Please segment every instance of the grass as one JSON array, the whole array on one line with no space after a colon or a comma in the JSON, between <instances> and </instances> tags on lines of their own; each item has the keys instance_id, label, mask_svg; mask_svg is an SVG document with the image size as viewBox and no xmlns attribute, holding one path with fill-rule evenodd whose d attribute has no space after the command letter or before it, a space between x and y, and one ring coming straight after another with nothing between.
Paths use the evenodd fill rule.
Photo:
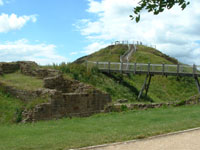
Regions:
<instances>
[{"instance_id":1,"label":"grass","mask_svg":"<svg viewBox=\"0 0 200 150\"><path fill-rule=\"evenodd\" d=\"M69 69L67 71L60 69L61 70L72 78L83 82L91 84L96 87L111 94L114 101L118 99L127 99L131 102L137 103L137 96L143 85L145 79L145 75L134 75L132 74L128 75L112 74L111 76L107 76L103 74L99 73L94 74L93 72L87 74L86 69L85 70L86 73L83 73L85 69L82 69L82 72L77 73L78 65L73 64L69 64L69 65L65 67ZM148 97L142 97L141 101L145 102L149 101L158 102L165 102L181 100L185 100L194 95L197 94L196 86L193 78L189 77L185 77L177 79L176 77L165 77L156 75L152 77L150 88L148 93ZM131 58L130 62L144 63L161 64L163 63L168 64L176 64L179 62L174 58L170 57L153 48L139 45L137 50L135 54ZM110 46L103 49L95 53L84 58L84 60L95 61L110 61L119 62L119 57L127 50L127 46L118 45L116 46ZM79 62L84 62L83 60L79 59ZM62 67L64 68L64 64Z\"/></svg>"},{"instance_id":2,"label":"grass","mask_svg":"<svg viewBox=\"0 0 200 150\"><path fill-rule=\"evenodd\" d=\"M48 66L48 67L60 70L63 72L66 78L78 80L87 84L93 85L93 86L102 91L109 93L114 101L123 97L130 99L132 99L136 97L135 93L131 91L132 90L127 87L123 86L121 83L117 82L111 78L110 78L103 74L99 72L98 71L96 68L94 68L87 70L88 69L84 66L86 65L74 64L66 64L62 63L64 64L58 65Z\"/></svg>"},{"instance_id":3,"label":"grass","mask_svg":"<svg viewBox=\"0 0 200 150\"><path fill-rule=\"evenodd\" d=\"M131 58L130 62L145 63L160 64L164 63L165 64L176 64L178 63L178 59L177 61L176 59L164 54L157 50L153 48L140 45L136 47L139 49L136 52Z\"/></svg>"},{"instance_id":4,"label":"grass","mask_svg":"<svg viewBox=\"0 0 200 150\"><path fill-rule=\"evenodd\" d=\"M39 88L42 88L43 86L43 80L39 79L38 79L35 77L27 76L22 74L18 72L14 72L16 73L6 74L2 76L0 76L0 82L2 82L6 84L7 85L13 86L19 88L19 89L30 90L35 90Z\"/></svg>"},{"instance_id":5,"label":"grass","mask_svg":"<svg viewBox=\"0 0 200 150\"><path fill-rule=\"evenodd\" d=\"M185 100L194 95L198 94L197 87L196 87L194 79L190 77L183 77L177 80L177 77L153 76L151 82L149 89L148 96L155 102L165 102L176 101ZM129 77L124 77L124 81L125 79L126 81L137 89L140 90L142 86L145 79L145 75L132 75ZM143 97L143 101L144 100L147 98Z\"/></svg>"},{"instance_id":6,"label":"grass","mask_svg":"<svg viewBox=\"0 0 200 150\"><path fill-rule=\"evenodd\" d=\"M82 63L86 60L93 61L104 61L119 62L120 58L120 56L124 54L128 49L128 46L126 45L120 45L122 44L118 45L114 46L115 45L109 46L94 53L86 57L81 58L76 61L76 63Z\"/></svg>"},{"instance_id":7,"label":"grass","mask_svg":"<svg viewBox=\"0 0 200 150\"><path fill-rule=\"evenodd\" d=\"M137 103L137 96L142 86L145 79L145 75L134 75L132 74L128 75L124 75L116 74L106 75L101 73L95 68L87 70L85 65L76 64L72 63L73 64L64 64L51 66L52 68L60 70L68 77L85 83L90 84L97 88L110 94L114 102L115 100L122 99L127 99L131 102ZM197 91L194 79L190 77L183 77L178 79L178 81L176 77L155 76L153 76L149 90L148 97L144 97L139 101L146 102L150 101L157 102L165 102L181 100L186 100L192 96L197 94Z\"/></svg>"},{"instance_id":8,"label":"grass","mask_svg":"<svg viewBox=\"0 0 200 150\"><path fill-rule=\"evenodd\" d=\"M77 118L56 120L44 122L40 122L31 124L5 125L0 125L0 150L6 150L10 149L15 150L61 150L99 144L123 141L146 137L190 128L199 127L200 125L200 120L199 116L200 110L199 105L194 106L187 106L167 108L151 109L143 111L131 111L120 113L99 114L91 117L85 118Z\"/></svg>"},{"instance_id":9,"label":"grass","mask_svg":"<svg viewBox=\"0 0 200 150\"><path fill-rule=\"evenodd\" d=\"M18 121L15 119L19 119L16 117L20 117L18 115L18 113L22 107L23 105L23 101L22 103L19 99L11 97L10 95L2 93L1 91L0 94L0 124L10 123Z\"/></svg>"}]
</instances>

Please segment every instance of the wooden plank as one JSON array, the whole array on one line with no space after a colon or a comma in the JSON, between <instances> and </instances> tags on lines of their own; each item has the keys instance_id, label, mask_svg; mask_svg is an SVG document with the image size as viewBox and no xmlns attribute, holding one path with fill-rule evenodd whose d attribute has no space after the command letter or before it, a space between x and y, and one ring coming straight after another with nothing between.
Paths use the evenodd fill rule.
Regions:
<instances>
[{"instance_id":1,"label":"wooden plank","mask_svg":"<svg viewBox=\"0 0 200 150\"><path fill-rule=\"evenodd\" d=\"M121 63L111 63L114 64L119 65L119 69L115 68L112 68L112 72L129 73L140 74L144 74L151 73L153 75L164 75L169 76L167 75L174 76L188 76L192 77L196 76L200 76L200 74L197 73L197 69L195 65L193 65L193 71L187 71L185 70L184 72L179 70L183 67L182 66L180 67L178 63L178 65L174 65L156 64L150 64L150 67L149 66L149 64L145 64L129 63L127 65L127 67L125 70L124 68L125 66L122 61ZM100 64L104 65L104 67L98 69L100 69L105 71L106 69L108 73L109 70L111 71L111 67L110 69L106 66L109 63L107 62L91 62L89 63L98 64L98 68ZM170 71L169 72L168 67L176 67L177 70L175 71ZM157 69L153 68L157 66L162 66L162 70L155 70ZM84 63L86 64L86 67L88 67L88 65L89 61ZM128 66L133 65L134 65L134 69L131 68L133 67L128 67ZM146 67L144 68L146 69L142 69L143 65L144 66L148 66L148 68ZM152 69L151 71L151 67L152 65ZM192 67L188 67L191 68L192 70ZM138 70L137 68L138 66Z\"/></svg>"},{"instance_id":2,"label":"wooden plank","mask_svg":"<svg viewBox=\"0 0 200 150\"><path fill-rule=\"evenodd\" d=\"M97 60L96 64L96 67L99 68L99 62Z\"/></svg>"},{"instance_id":3,"label":"wooden plank","mask_svg":"<svg viewBox=\"0 0 200 150\"><path fill-rule=\"evenodd\" d=\"M121 74L123 71L123 62L121 62Z\"/></svg>"},{"instance_id":4,"label":"wooden plank","mask_svg":"<svg viewBox=\"0 0 200 150\"><path fill-rule=\"evenodd\" d=\"M199 82L198 77L195 77L196 87L197 85L198 92L200 95L200 86Z\"/></svg>"},{"instance_id":5,"label":"wooden plank","mask_svg":"<svg viewBox=\"0 0 200 150\"><path fill-rule=\"evenodd\" d=\"M148 63L148 75L150 72L150 63Z\"/></svg>"},{"instance_id":6,"label":"wooden plank","mask_svg":"<svg viewBox=\"0 0 200 150\"><path fill-rule=\"evenodd\" d=\"M136 71L137 65L135 61L134 66L134 74L136 74Z\"/></svg>"},{"instance_id":7,"label":"wooden plank","mask_svg":"<svg viewBox=\"0 0 200 150\"><path fill-rule=\"evenodd\" d=\"M139 100L146 86L146 83L149 75L147 74L146 78L145 79L144 83L141 90L140 91L137 99Z\"/></svg>"},{"instance_id":8,"label":"wooden plank","mask_svg":"<svg viewBox=\"0 0 200 150\"><path fill-rule=\"evenodd\" d=\"M164 75L165 71L165 64L162 64L162 75Z\"/></svg>"},{"instance_id":9,"label":"wooden plank","mask_svg":"<svg viewBox=\"0 0 200 150\"><path fill-rule=\"evenodd\" d=\"M180 65L181 64L177 64L177 77L179 75Z\"/></svg>"},{"instance_id":10,"label":"wooden plank","mask_svg":"<svg viewBox=\"0 0 200 150\"><path fill-rule=\"evenodd\" d=\"M196 74L196 66L197 65L193 64L193 74L194 78Z\"/></svg>"},{"instance_id":11,"label":"wooden plank","mask_svg":"<svg viewBox=\"0 0 200 150\"><path fill-rule=\"evenodd\" d=\"M108 73L110 73L110 68L111 70L110 66L110 62L108 62Z\"/></svg>"},{"instance_id":12,"label":"wooden plank","mask_svg":"<svg viewBox=\"0 0 200 150\"><path fill-rule=\"evenodd\" d=\"M146 87L146 91L145 96L147 96L150 84L152 76L151 74L149 77L148 83Z\"/></svg>"}]
</instances>

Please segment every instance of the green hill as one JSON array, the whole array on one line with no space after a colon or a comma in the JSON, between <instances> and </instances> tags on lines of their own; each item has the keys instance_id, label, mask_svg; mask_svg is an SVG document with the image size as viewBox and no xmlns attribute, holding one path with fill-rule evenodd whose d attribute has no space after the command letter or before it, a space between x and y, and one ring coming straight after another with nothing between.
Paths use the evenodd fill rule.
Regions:
<instances>
[{"instance_id":1,"label":"green hill","mask_svg":"<svg viewBox=\"0 0 200 150\"><path fill-rule=\"evenodd\" d=\"M187 77L177 78L175 77L153 76L148 95L147 97L143 96L140 100L136 100L145 78L145 75L123 74L114 73L110 74L104 74L99 72L97 68L91 68L87 70L85 63L86 60L93 61L106 61L119 62L120 56L126 52L128 48L126 45L117 45L115 46L109 46L94 53L88 56L83 57L77 60L73 63L48 66L42 66L45 68L52 68L57 69L63 72L65 77L77 80L91 85L97 88L110 94L114 103L117 99L128 99L130 103L138 103L165 102L187 100L192 96L197 94L196 86L193 78ZM0 123L6 122L10 122L20 120L21 114L21 109L25 107L25 104L16 98L4 93L0 87ZM142 46L138 46L136 53L132 57L130 61L132 62L145 63L157 63L176 64L179 62L174 58L170 57L153 48ZM20 74L19 72L15 72L17 73L8 74L0 77L1 82L10 85L17 87L19 89L30 89L41 88L43 84L41 80ZM37 100L33 102L36 103L44 102L42 100ZM29 105L35 105L34 103Z\"/></svg>"},{"instance_id":2,"label":"green hill","mask_svg":"<svg viewBox=\"0 0 200 150\"><path fill-rule=\"evenodd\" d=\"M63 64L59 66L55 66L53 67L61 70L66 73L66 75L77 80L87 83L91 84L96 87L111 94L113 101L120 99L127 99L131 102L138 102L137 97L138 93L142 86L146 75L137 75L131 74L127 75L115 74L104 74L100 73L94 68L86 72L85 69L84 63L86 60L91 61L106 61L119 62L120 56L129 48L125 45L118 45L114 46L112 45L98 51L88 56L83 57L77 60L73 63L67 65ZM169 101L185 100L194 95L197 94L196 86L193 78L188 77L184 77L180 78L168 76L169 77L159 76L153 76L149 90L148 97L142 97L142 101L164 102ZM171 64L177 64L179 61L153 48L139 45L135 54L134 54L129 62L161 64L159 63Z\"/></svg>"}]
</instances>

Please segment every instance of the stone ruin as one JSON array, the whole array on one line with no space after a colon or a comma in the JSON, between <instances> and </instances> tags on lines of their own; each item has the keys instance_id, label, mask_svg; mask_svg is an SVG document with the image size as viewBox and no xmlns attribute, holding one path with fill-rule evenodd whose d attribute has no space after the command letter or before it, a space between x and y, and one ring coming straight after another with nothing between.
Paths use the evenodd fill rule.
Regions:
<instances>
[{"instance_id":1,"label":"stone ruin","mask_svg":"<svg viewBox=\"0 0 200 150\"><path fill-rule=\"evenodd\" d=\"M0 63L0 75L9 73L13 73L19 70L23 75L33 76L44 80L44 88L33 91L23 90L10 86L8 86L0 82L0 86L4 88L5 91L18 98L25 102L29 102L33 100L38 97L44 97L44 98L48 97L48 102L36 105L34 108L24 110L22 114L23 118L23 122L32 122L42 120L47 120L60 118L65 117L79 116L80 117L89 116L95 113L98 113L104 111L104 107L111 102L111 97L107 94L100 91L89 85L81 83L81 82L64 78L61 72L51 69L45 69L38 66L35 62L25 61L19 61L21 62L5 63Z\"/></svg>"}]
</instances>

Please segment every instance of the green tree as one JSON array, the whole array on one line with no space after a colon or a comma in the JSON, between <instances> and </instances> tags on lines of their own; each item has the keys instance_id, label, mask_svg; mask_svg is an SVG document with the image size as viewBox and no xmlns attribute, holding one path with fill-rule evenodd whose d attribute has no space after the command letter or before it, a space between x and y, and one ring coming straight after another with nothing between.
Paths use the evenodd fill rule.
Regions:
<instances>
[{"instance_id":1,"label":"green tree","mask_svg":"<svg viewBox=\"0 0 200 150\"><path fill-rule=\"evenodd\" d=\"M131 19L135 19L136 22L139 22L140 20L140 12L144 9L145 9L149 12L153 12L154 15L157 15L162 12L166 9L170 9L177 4L179 5L182 10L184 10L187 6L188 5L191 3L185 0L139 0L141 1L137 4L139 5L135 7L133 11L134 15L130 15Z\"/></svg>"}]
</instances>

